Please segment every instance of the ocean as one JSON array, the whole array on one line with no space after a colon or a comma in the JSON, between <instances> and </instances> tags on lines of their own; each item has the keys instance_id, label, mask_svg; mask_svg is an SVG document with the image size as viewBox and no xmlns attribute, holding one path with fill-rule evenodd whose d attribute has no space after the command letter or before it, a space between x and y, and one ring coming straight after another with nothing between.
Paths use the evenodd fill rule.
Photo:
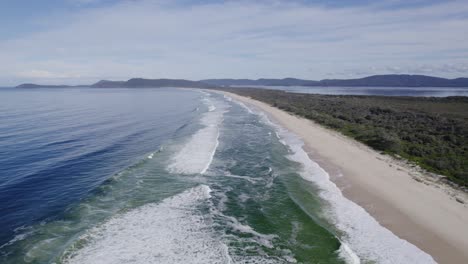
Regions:
<instances>
[{"instance_id":1,"label":"ocean","mask_svg":"<svg viewBox=\"0 0 468 264\"><path fill-rule=\"evenodd\" d=\"M301 140L269 119L265 114L221 94L199 90L168 88L154 89L93 89L79 88L61 89L0 89L0 236L0 263L434 263L429 255L385 229L363 209L344 197L325 171L304 152Z\"/></svg>"}]
</instances>

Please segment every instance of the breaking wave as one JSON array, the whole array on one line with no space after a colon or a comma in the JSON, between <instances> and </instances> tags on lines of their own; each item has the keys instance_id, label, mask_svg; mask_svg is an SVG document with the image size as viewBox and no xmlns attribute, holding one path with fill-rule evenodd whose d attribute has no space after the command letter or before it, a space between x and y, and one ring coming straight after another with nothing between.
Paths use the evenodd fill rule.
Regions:
<instances>
[{"instance_id":1,"label":"breaking wave","mask_svg":"<svg viewBox=\"0 0 468 264\"><path fill-rule=\"evenodd\" d=\"M223 116L227 109L228 105L221 101L211 97L212 96L208 96L203 99L203 101L209 109L203 115L200 122L203 127L196 132L174 156L171 162L168 166L168 170L173 173L188 174L204 174L208 169L213 159L214 155L219 143L219 134L220 126L223 120Z\"/></svg>"},{"instance_id":2,"label":"breaking wave","mask_svg":"<svg viewBox=\"0 0 468 264\"><path fill-rule=\"evenodd\" d=\"M203 203L210 198L210 188L205 185L201 185L169 198L157 204L149 204L112 218L101 226L94 228L84 235L63 257L64 263L171 263L229 263L230 259L225 245L217 238L210 224L209 215L203 213Z\"/></svg>"}]
</instances>

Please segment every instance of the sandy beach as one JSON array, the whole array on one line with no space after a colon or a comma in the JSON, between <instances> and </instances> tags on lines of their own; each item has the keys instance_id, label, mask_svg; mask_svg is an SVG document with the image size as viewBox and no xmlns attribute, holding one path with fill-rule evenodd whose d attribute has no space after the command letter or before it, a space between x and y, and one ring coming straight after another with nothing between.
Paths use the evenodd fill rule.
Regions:
<instances>
[{"instance_id":1,"label":"sandy beach","mask_svg":"<svg viewBox=\"0 0 468 264\"><path fill-rule=\"evenodd\" d=\"M259 101L229 93L230 97L255 107L264 112L275 122L299 136L305 142L305 149L310 157L329 173L331 178L343 192L344 196L358 204L368 212L381 224L401 238L406 240L428 253L439 263L468 263L468 201L466 193L458 192L444 185L433 183L423 177L417 178L413 169L385 155L379 153L362 144L304 118L298 117ZM455 201L457 196L463 202Z\"/></svg>"}]
</instances>

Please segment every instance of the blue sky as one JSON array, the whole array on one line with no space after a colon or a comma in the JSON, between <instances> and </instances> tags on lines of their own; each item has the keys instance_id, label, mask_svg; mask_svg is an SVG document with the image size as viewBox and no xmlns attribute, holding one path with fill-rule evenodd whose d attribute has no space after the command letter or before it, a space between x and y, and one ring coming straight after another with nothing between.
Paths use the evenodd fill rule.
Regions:
<instances>
[{"instance_id":1,"label":"blue sky","mask_svg":"<svg viewBox=\"0 0 468 264\"><path fill-rule=\"evenodd\" d=\"M292 77L312 79L337 78L352 78L375 74L402 73L433 75L447 77L468 76L468 0L458 1L389 0L379 1L356 0L352 1L290 1L272 0L250 1L178 0L2 0L0 4L0 71L0 87L26 82L78 84L92 82L102 79L127 79L132 77L201 79L221 77L238 78L275 78Z\"/></svg>"}]
</instances>

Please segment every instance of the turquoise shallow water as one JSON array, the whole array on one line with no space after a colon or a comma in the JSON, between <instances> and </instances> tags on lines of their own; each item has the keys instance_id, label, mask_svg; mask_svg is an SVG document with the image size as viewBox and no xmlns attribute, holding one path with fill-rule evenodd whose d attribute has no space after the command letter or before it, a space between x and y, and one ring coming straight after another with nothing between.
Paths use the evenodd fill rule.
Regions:
<instances>
[{"instance_id":1,"label":"turquoise shallow water","mask_svg":"<svg viewBox=\"0 0 468 264\"><path fill-rule=\"evenodd\" d=\"M4 107L3 118L10 120L8 126L3 125L3 145L10 148L2 155L23 164L5 163L10 172L0 176L2 196L19 205L17 210L4 201L1 205L9 210L5 223L19 223L2 229L1 263L360 263L430 263L430 257L382 228L361 208L342 197L340 192L328 179L328 175L305 155L297 138L271 123L264 115L222 95L193 90L171 89L151 89L135 91L127 89L95 90L78 89L68 91L50 90L40 94L36 91L21 91L21 96L34 94L40 98L26 99L10 90L11 104ZM33 191L36 195L7 195L10 188ZM16 106L13 100L28 101L27 106ZM22 172L20 167L28 167L29 173ZM31 119L43 122L32 124ZM31 156L31 149L38 152Z\"/></svg>"}]
</instances>

